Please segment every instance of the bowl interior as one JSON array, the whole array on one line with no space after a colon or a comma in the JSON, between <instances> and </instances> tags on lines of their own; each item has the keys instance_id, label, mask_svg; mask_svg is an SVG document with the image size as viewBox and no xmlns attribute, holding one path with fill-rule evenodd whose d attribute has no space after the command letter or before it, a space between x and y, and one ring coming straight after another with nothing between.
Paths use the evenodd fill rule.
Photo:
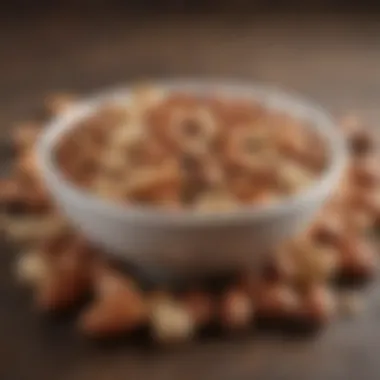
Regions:
<instances>
[{"instance_id":1,"label":"bowl interior","mask_svg":"<svg viewBox=\"0 0 380 380\"><path fill-rule=\"evenodd\" d=\"M124 205L101 198L89 193L66 180L55 163L54 152L58 142L70 129L75 127L81 119L85 118L96 112L99 106L107 102L128 103L130 96L130 89L126 88L111 90L79 103L71 109L48 124L45 132L38 143L38 160L46 181L53 186L58 187L63 191L75 202L83 202L100 211L123 219L125 213L132 214L137 220L147 220L151 223L185 224L183 225L218 223L239 223L251 218L266 218L284 214L289 208L303 206L320 194L335 187L343 169L346 155L344 141L330 116L318 106L298 96L292 95L273 87L213 81L184 81L179 80L155 84L167 91L177 91L208 95L217 93L232 98L237 97L257 100L269 109L285 112L301 120L305 121L305 125L315 129L325 143L328 156L328 162L325 169L318 179L306 190L268 206L243 207L229 213L194 213L185 210L173 213L169 211L142 206L136 206Z\"/></svg>"}]
</instances>

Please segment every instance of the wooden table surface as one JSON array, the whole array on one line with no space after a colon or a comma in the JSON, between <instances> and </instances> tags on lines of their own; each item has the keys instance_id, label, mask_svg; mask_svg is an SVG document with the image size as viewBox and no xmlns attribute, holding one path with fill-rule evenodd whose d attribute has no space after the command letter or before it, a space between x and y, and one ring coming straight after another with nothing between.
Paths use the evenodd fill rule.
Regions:
<instances>
[{"instance_id":1,"label":"wooden table surface","mask_svg":"<svg viewBox=\"0 0 380 380\"><path fill-rule=\"evenodd\" d=\"M2 58L0 62L0 134L5 139L12 123L28 118L47 93L57 90L73 90L84 93L141 78L178 76L227 77L271 83L303 93L336 113L354 110L377 126L380 114L380 22L376 18L290 15L286 17L253 16L236 19L200 17L132 19L126 15L87 15L79 13L75 15L63 14L31 19L3 20L0 47ZM380 376L378 353L380 349L380 290L373 286L368 290L369 306L363 316L351 321L339 321L315 340L292 341L278 338L265 340L254 336L242 340L228 341L217 340L197 343L189 347L164 352L124 346L107 349L92 346L77 337L73 328L66 323L51 324L43 320L33 312L28 295L17 289L11 274L14 250L2 241L0 276L0 378L6 380L56 380L156 379L205 379L326 380L335 379L356 380L361 377L367 380L377 380Z\"/></svg>"}]
</instances>

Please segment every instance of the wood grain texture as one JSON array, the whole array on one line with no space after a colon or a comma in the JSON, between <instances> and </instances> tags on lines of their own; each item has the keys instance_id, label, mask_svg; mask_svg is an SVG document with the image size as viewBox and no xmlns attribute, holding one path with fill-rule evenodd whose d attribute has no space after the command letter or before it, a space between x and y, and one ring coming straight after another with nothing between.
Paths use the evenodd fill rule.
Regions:
<instances>
[{"instance_id":1,"label":"wood grain texture","mask_svg":"<svg viewBox=\"0 0 380 380\"><path fill-rule=\"evenodd\" d=\"M321 18L292 15L287 18L252 15L242 18L184 17L180 19L171 17L129 18L127 14L75 14L64 12L52 12L49 17L8 19L3 22L0 37L0 73L0 134L5 138L14 122L28 118L50 91L73 90L86 94L98 89L147 77L193 76L200 77L236 77L244 80L268 82L303 93L337 114L345 110L356 110L375 125L380 116L380 22L374 17L367 19L362 18L325 16ZM6 380L56 380L156 379L207 379L230 380L237 379L294 380L356 380L360 378L376 380L380 377L380 364L377 357L380 347L380 315L379 288L369 288L370 308L361 318L337 323L314 341L295 341L254 337L230 342L218 340L204 342L172 352L160 352L127 346L104 349L92 346L80 339L71 325L63 322L51 323L40 318L32 309L28 295L17 289L11 274L13 254L10 246L2 242L0 264L0 378Z\"/></svg>"}]
</instances>

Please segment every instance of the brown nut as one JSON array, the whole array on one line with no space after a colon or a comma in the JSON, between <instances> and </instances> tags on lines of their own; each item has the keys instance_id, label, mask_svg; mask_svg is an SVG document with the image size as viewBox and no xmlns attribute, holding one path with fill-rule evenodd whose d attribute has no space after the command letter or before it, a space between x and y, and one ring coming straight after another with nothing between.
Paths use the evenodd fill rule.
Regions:
<instances>
[{"instance_id":1,"label":"brown nut","mask_svg":"<svg viewBox=\"0 0 380 380\"><path fill-rule=\"evenodd\" d=\"M223 328L227 330L233 331L247 329L251 324L254 314L254 308L253 301L249 294L245 292L240 289L236 288L227 290L226 293L221 296L219 314L220 322Z\"/></svg>"},{"instance_id":2,"label":"brown nut","mask_svg":"<svg viewBox=\"0 0 380 380\"><path fill-rule=\"evenodd\" d=\"M36 303L38 308L43 311L61 311L71 307L81 300L88 292L90 288L92 279L92 263L86 255L86 248L80 243L74 240L69 247L55 257L51 257L49 261L49 266L44 280L38 283L36 289Z\"/></svg>"},{"instance_id":3,"label":"brown nut","mask_svg":"<svg viewBox=\"0 0 380 380\"><path fill-rule=\"evenodd\" d=\"M105 338L133 331L147 323L148 313L147 303L143 295L131 279L105 267L96 269L95 282L95 301L87 307L85 311L81 314L79 321L79 328L81 332L90 337L99 338Z\"/></svg>"}]
</instances>

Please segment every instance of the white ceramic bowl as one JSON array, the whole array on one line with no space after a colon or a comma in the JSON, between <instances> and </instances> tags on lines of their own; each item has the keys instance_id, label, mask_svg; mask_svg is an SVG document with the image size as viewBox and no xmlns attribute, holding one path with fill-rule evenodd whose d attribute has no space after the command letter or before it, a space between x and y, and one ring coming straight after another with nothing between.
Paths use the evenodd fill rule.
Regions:
<instances>
[{"instance_id":1,"label":"white ceramic bowl","mask_svg":"<svg viewBox=\"0 0 380 380\"><path fill-rule=\"evenodd\" d=\"M144 207L133 207L115 203L95 196L78 188L64 179L54 161L54 148L61 137L81 119L95 111L100 104L111 99L118 101L128 101L129 89L115 90L90 99L75 106L66 113L50 122L38 145L39 163L47 186L58 205L73 224L92 242L105 248L111 253L147 268L159 268L175 273L204 273L248 266L259 267L265 257L266 252L285 239L293 235L306 226L337 184L345 163L345 148L343 140L330 117L317 106L306 101L275 89L262 86L200 81L176 81L158 84L169 90L181 90L198 93L209 93L222 92L231 97L236 96L258 99L269 108L284 111L306 121L308 125L316 129L325 141L329 156L328 166L319 179L307 191L270 206L260 207L245 206L233 212L218 214L197 214L186 211L176 213Z\"/></svg>"}]
</instances>

